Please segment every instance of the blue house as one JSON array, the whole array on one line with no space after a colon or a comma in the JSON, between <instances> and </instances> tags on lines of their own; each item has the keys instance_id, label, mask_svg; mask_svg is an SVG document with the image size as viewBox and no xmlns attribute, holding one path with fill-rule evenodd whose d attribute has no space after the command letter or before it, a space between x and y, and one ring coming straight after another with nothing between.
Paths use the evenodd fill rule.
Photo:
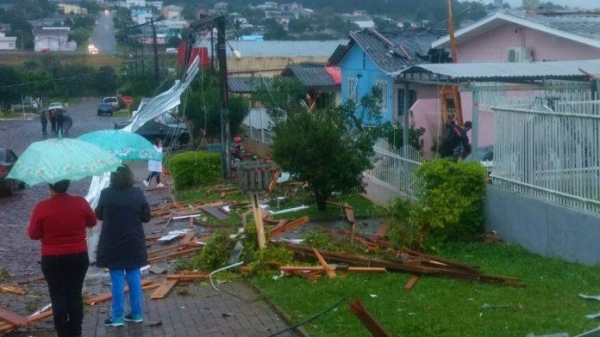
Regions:
<instances>
[{"instance_id":1,"label":"blue house","mask_svg":"<svg viewBox=\"0 0 600 337\"><path fill-rule=\"evenodd\" d=\"M376 86L380 88L382 93L381 108L384 122L402 123L404 111L404 84L394 80L400 70L417 64L435 62L438 57L430 52L431 43L438 38L429 32L399 31L379 31L369 28L350 33L350 42L346 45L340 45L329 60L330 64L338 66L341 70L342 83L341 84L342 102L352 100L359 104L361 97L371 92L372 88ZM417 98L416 91L409 90L409 106L413 105ZM374 124L374 119L364 118L363 122L367 124Z\"/></svg>"}]
</instances>

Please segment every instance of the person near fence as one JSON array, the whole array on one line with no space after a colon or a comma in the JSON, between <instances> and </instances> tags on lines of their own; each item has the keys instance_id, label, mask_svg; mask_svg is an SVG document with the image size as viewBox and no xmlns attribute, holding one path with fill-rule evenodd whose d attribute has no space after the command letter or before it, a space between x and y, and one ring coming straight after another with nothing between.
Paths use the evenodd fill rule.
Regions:
<instances>
[{"instance_id":1,"label":"person near fence","mask_svg":"<svg viewBox=\"0 0 600 337\"><path fill-rule=\"evenodd\" d=\"M148 170L150 172L146 180L142 181L147 188L151 182L154 177L157 183L156 188L163 188L165 185L161 183L161 174L163 170L162 164L162 160L148 160ZM154 147L156 151L162 154L163 146L162 139L156 137Z\"/></svg>"},{"instance_id":2,"label":"person near fence","mask_svg":"<svg viewBox=\"0 0 600 337\"><path fill-rule=\"evenodd\" d=\"M50 198L40 201L35 207L32 213L28 229L29 237L34 240L41 240L41 268L48 287L52 306L54 326L58 337L73 337L82 336L82 324L84 313L82 291L85 276L89 266L88 250L86 240L86 229L95 226L97 222L96 216L85 198L66 194L70 184L69 180L63 180L49 186Z\"/></svg>"},{"instance_id":3,"label":"person near fence","mask_svg":"<svg viewBox=\"0 0 600 337\"><path fill-rule=\"evenodd\" d=\"M141 281L141 267L146 266L148 262L143 224L151 220L149 205L141 189L133 187L134 183L133 173L128 166L123 165L110 175L110 185L101 192L95 212L98 219L103 221L97 251L96 263L98 267L108 268L111 279L112 305L111 315L104 321L104 325L114 327L124 325L124 321L139 323L143 322L142 301L143 297ZM130 311L125 316L125 280L129 288L129 301Z\"/></svg>"},{"instance_id":4,"label":"person near fence","mask_svg":"<svg viewBox=\"0 0 600 337\"><path fill-rule=\"evenodd\" d=\"M471 121L466 121L462 127L452 122L447 125L446 133L440 148L440 155L444 158L452 158L455 162L468 156L471 151L471 147L467 133L472 129L472 125Z\"/></svg>"}]
</instances>

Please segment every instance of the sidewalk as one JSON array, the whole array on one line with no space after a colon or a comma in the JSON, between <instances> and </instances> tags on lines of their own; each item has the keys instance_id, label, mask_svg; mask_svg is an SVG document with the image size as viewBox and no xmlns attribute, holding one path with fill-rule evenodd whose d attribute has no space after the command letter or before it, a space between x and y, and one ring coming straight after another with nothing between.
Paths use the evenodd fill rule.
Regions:
<instances>
[{"instance_id":1,"label":"sidewalk","mask_svg":"<svg viewBox=\"0 0 600 337\"><path fill-rule=\"evenodd\" d=\"M127 323L122 327L104 327L103 322L110 314L111 301L107 301L95 306L86 305L83 326L83 337L126 336L147 337L248 336L269 336L287 329L287 325L270 305L261 299L259 294L248 285L240 281L217 284L218 290L214 289L209 282L196 282L189 285L173 288L164 299L156 300L149 299L153 289L144 292L144 322L140 324ZM100 268L90 266L84 284L84 299L104 293L110 293L110 275ZM12 337L54 337L52 319L45 319L30 327L11 332L6 335ZM162 189L149 190L145 193L150 204L154 206L172 198L171 183L167 176L165 182L167 186ZM135 164L130 165L138 181L142 181L146 176L145 163ZM157 262L157 266L167 269L168 273L175 272L176 264L174 260ZM187 222L175 222L160 234L166 234L172 230L188 228ZM154 224L158 219L153 219L144 226L147 235L163 226ZM157 277L157 283L165 279L165 275L153 275L144 270L142 277L151 279ZM287 331L276 336L297 336L298 334ZM158 247L155 243L151 249ZM44 283L44 292L47 291ZM143 189L144 185L138 184Z\"/></svg>"}]
</instances>

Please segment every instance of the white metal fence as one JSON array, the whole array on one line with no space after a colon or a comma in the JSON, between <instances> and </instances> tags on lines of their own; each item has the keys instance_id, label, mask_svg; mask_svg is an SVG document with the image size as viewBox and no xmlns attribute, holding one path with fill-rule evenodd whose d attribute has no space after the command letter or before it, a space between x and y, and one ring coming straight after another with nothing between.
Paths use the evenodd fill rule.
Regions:
<instances>
[{"instance_id":1,"label":"white metal fence","mask_svg":"<svg viewBox=\"0 0 600 337\"><path fill-rule=\"evenodd\" d=\"M534 100L527 104L519 104L495 108L495 128L494 167L492 175L494 185L562 205L600 213L600 101L560 101Z\"/></svg>"},{"instance_id":2,"label":"white metal fence","mask_svg":"<svg viewBox=\"0 0 600 337\"><path fill-rule=\"evenodd\" d=\"M386 186L399 194L404 194L413 198L416 196L416 190L418 178L413 172L422 164L422 155L410 145L405 154L404 148L395 151L384 139L379 139L374 146L375 155L374 160L374 168L364 173L371 179L376 180L381 184Z\"/></svg>"},{"instance_id":3,"label":"white metal fence","mask_svg":"<svg viewBox=\"0 0 600 337\"><path fill-rule=\"evenodd\" d=\"M261 108L252 108L249 113L247 117L244 119L243 124L247 132L247 136L252 139L262 143L271 144L271 133L270 129L272 122L265 109Z\"/></svg>"}]
</instances>

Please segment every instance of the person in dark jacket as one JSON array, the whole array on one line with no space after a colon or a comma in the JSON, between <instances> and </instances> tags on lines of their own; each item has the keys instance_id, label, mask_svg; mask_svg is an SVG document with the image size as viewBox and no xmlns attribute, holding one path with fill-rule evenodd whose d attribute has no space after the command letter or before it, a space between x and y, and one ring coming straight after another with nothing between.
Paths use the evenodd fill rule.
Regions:
<instances>
[{"instance_id":1,"label":"person in dark jacket","mask_svg":"<svg viewBox=\"0 0 600 337\"><path fill-rule=\"evenodd\" d=\"M142 223L150 221L150 210L149 205L143 193L139 188L133 187L134 183L133 174L128 166L124 165L111 174L109 187L102 190L95 212L98 219L103 222L98 245L96 262L97 266L109 269L112 285L112 312L110 317L105 320L104 326L122 326L125 321L139 323L143 322L142 307L141 267L148 265L144 231ZM126 279L129 289L130 312L124 316L125 297L124 292L124 285Z\"/></svg>"},{"instance_id":2,"label":"person in dark jacket","mask_svg":"<svg viewBox=\"0 0 600 337\"><path fill-rule=\"evenodd\" d=\"M43 136L46 136L47 134L47 126L48 120L45 109L43 110L40 115L40 121L41 123Z\"/></svg>"},{"instance_id":3,"label":"person in dark jacket","mask_svg":"<svg viewBox=\"0 0 600 337\"><path fill-rule=\"evenodd\" d=\"M95 226L97 221L93 211L88 202L82 196L73 196L66 193L70 183L67 179L49 185L51 197L38 203L32 213L28 230L29 237L34 240L41 240L41 268L45 279L47 283L52 305L54 325L58 337L75 337L82 336L82 323L84 314L82 292L84 280L89 264L86 239L86 228Z\"/></svg>"}]
</instances>

